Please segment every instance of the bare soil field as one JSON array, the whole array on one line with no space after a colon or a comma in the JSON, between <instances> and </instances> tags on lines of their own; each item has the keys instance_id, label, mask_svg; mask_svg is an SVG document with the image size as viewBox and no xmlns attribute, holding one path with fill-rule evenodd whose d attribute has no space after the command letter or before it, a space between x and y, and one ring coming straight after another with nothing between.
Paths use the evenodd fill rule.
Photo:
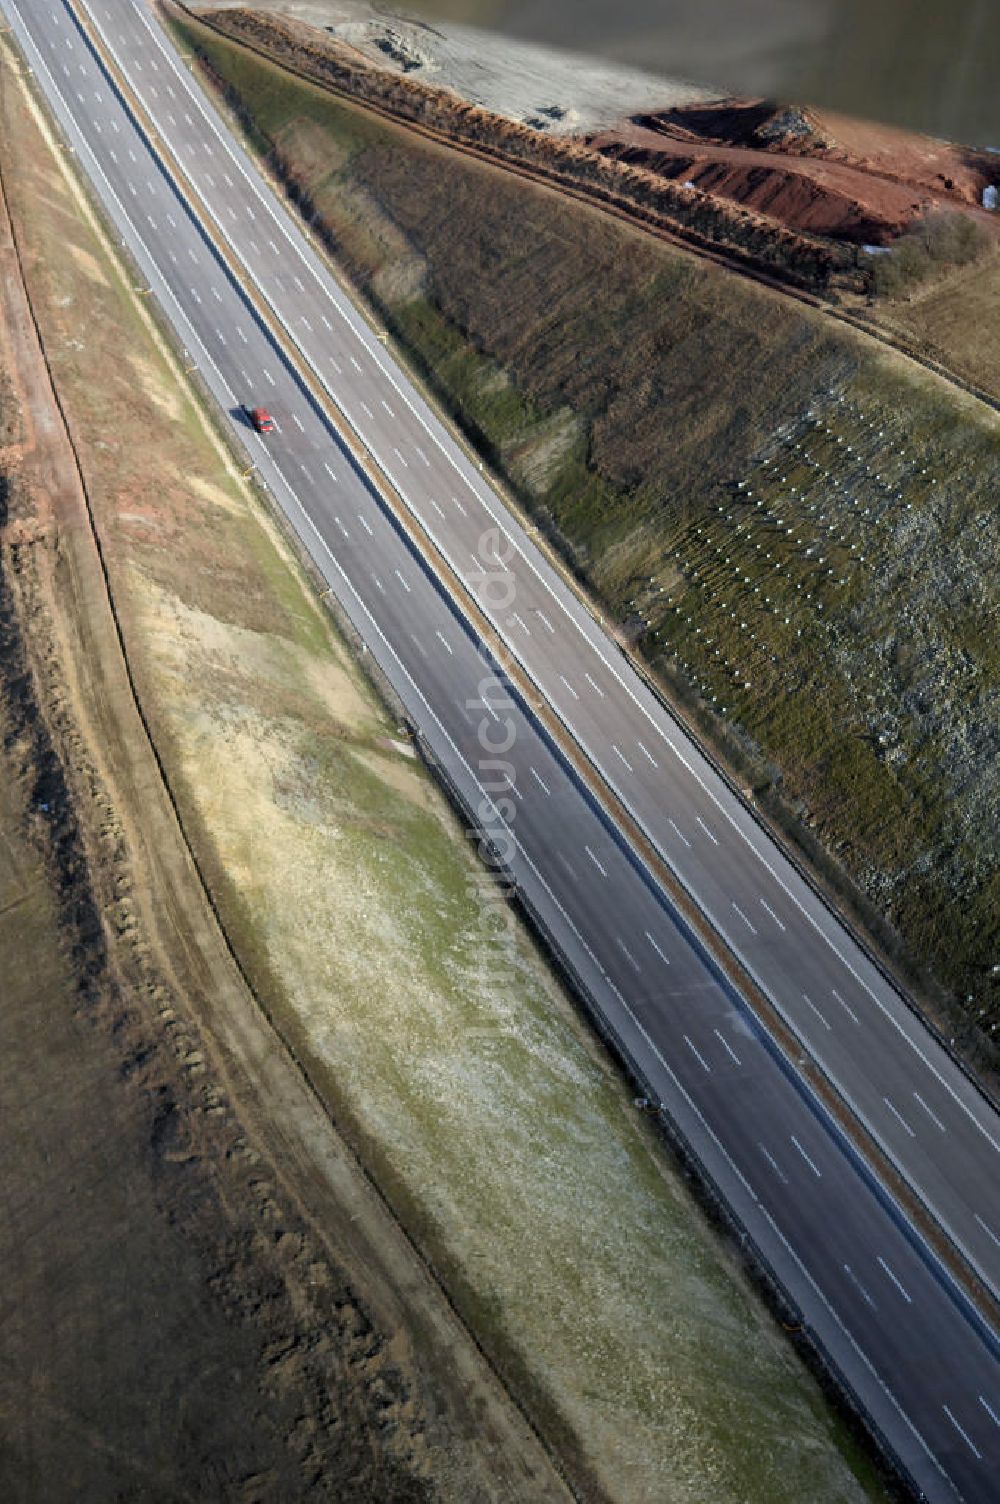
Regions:
<instances>
[{"instance_id":1,"label":"bare soil field","mask_svg":"<svg viewBox=\"0 0 1000 1504\"><path fill-rule=\"evenodd\" d=\"M17 622L41 653L35 675L68 792L55 805L81 834L49 881L65 932L71 1004L107 1048L108 1093L92 1116L74 1113L68 1080L43 1078L20 1118L24 1138L47 1131L49 1098L59 1093L62 1131L85 1161L93 1139L132 1199L115 1219L116 1266L99 1195L85 1201L97 1250L89 1284L65 1275L78 1247L63 1215L74 1174L58 1147L29 1232L38 1258L61 1258L57 1316L38 1298L24 1312L25 1343L64 1357L44 1378L54 1403L3 1417L4 1471L30 1499L39 1457L47 1468L45 1499L129 1496L125 1458L162 1460L162 1498L558 1500L565 1487L494 1375L503 1374L583 1499L850 1502L883 1497L877 1477L701 1215L620 1081L519 928L493 900L449 813L328 620L263 505L246 490L41 138L6 74L0 117L0 159L35 313L78 457L133 682L126 681L81 498L48 552L24 547L45 499L28 475L2 563L18 562ZM7 819L17 843L43 832L54 802L37 796L35 749L12 736L23 792ZM132 1389L117 1389L120 1334L104 1321L101 1340L66 1348L63 1330L84 1329L113 1297L136 1356ZM65 1493L58 1470L82 1412L92 1421L100 1467L78 1449ZM5 893L31 891L32 870L8 839L0 848ZM42 568L46 560L89 559L89 595ZM198 888L200 876L267 1017L255 1008ZM165 1326L143 1320L150 1283ZM137 755L148 727L159 762ZM190 1416L186 1363L200 1376ZM20 1300L19 1276L10 1276L4 1296ZM24 1352L11 1377L23 1394Z\"/></svg>"},{"instance_id":2,"label":"bare soil field","mask_svg":"<svg viewBox=\"0 0 1000 1504\"><path fill-rule=\"evenodd\" d=\"M498 471L689 715L920 995L926 1007L984 1070L994 1068L1000 989L991 970L1000 941L1000 910L992 835L1000 815L997 736L1000 669L987 624L997 616L999 441L995 414L951 386L823 316L575 203L337 99L199 27L184 30L273 170L447 410Z\"/></svg>"}]
</instances>

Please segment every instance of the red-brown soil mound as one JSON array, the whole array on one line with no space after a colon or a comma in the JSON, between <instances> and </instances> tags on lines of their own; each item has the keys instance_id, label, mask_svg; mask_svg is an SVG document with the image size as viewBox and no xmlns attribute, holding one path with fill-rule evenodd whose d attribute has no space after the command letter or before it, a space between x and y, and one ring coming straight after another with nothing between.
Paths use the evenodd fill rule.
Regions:
<instances>
[{"instance_id":1,"label":"red-brown soil mound","mask_svg":"<svg viewBox=\"0 0 1000 1504\"><path fill-rule=\"evenodd\" d=\"M986 156L952 144L848 118L783 107L766 100L730 100L639 117L593 139L592 144L607 155L767 214L793 228L858 243L885 243L903 231L913 219L934 209L976 209L992 165Z\"/></svg>"}]
</instances>

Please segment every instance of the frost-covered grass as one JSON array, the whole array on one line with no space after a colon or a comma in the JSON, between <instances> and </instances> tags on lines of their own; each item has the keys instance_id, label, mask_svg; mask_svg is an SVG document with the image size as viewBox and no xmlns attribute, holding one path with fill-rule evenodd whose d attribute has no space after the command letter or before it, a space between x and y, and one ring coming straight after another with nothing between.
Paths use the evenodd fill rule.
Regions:
<instances>
[{"instance_id":1,"label":"frost-covered grass","mask_svg":"<svg viewBox=\"0 0 1000 1504\"><path fill-rule=\"evenodd\" d=\"M821 836L859 876L868 894L906 936L916 936L973 1003L974 1021L1000 1032L1000 991L989 982L990 961L1000 947L1000 909L991 847L1000 811L1000 657L990 625L1000 614L994 497L1000 484L1000 439L985 426L960 419L924 389L859 378L818 396L780 430L739 478L719 485L641 561L618 557L618 589L647 624L642 647L653 662L679 667L707 704L748 737L806 807Z\"/></svg>"},{"instance_id":2,"label":"frost-covered grass","mask_svg":"<svg viewBox=\"0 0 1000 1504\"><path fill-rule=\"evenodd\" d=\"M486 1347L555 1434L567 1434L621 1499L830 1500L865 1496L844 1462L851 1449L792 1354L706 1225L610 1068L510 917L483 894L472 859L420 775L392 753L369 752L244 717L213 761L211 723L203 723L189 757L205 770L226 764L232 794L217 806L213 823L227 870L244 874L240 892L282 985L281 1021L329 1095L382 1185ZM238 817L264 752L269 784L254 801L252 827Z\"/></svg>"}]
</instances>

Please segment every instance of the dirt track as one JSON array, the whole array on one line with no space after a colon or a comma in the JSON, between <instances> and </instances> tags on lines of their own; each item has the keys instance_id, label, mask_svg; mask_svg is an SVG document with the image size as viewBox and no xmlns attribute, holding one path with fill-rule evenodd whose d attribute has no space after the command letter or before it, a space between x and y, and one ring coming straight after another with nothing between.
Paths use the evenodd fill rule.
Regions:
<instances>
[{"instance_id":1,"label":"dirt track","mask_svg":"<svg viewBox=\"0 0 1000 1504\"><path fill-rule=\"evenodd\" d=\"M7 1499L377 1499L562 1497L562 1491L530 1431L509 1404L244 987L202 890L133 697L79 470L39 346L6 213L0 219L0 293L5 367L12 373L21 430L3 452L6 483L0 497L0 937L4 958L0 1103L8 1146L0 1186L7 1212L0 1235L5 1361L0 1381L0 1456ZM0 156L9 182L39 150L5 64L0 125Z\"/></svg>"}]
</instances>

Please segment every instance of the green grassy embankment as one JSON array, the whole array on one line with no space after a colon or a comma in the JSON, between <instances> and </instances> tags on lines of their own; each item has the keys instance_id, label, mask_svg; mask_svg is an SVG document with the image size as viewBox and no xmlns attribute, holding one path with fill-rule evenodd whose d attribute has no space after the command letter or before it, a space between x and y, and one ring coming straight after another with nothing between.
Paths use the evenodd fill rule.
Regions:
<instances>
[{"instance_id":1,"label":"green grassy embankment","mask_svg":"<svg viewBox=\"0 0 1000 1504\"><path fill-rule=\"evenodd\" d=\"M418 138L292 77L199 27L183 27L185 42L210 66L255 143L444 404L557 544L574 570L620 621L648 662L915 984L922 987L980 1064L996 1059L988 1036L1000 1030L1000 989L989 971L1000 953L1000 905L991 836L1000 818L997 731L1000 673L990 620L996 621L998 545L994 516L1000 464L996 421L954 390L814 313L586 209Z\"/></svg>"}]
</instances>

